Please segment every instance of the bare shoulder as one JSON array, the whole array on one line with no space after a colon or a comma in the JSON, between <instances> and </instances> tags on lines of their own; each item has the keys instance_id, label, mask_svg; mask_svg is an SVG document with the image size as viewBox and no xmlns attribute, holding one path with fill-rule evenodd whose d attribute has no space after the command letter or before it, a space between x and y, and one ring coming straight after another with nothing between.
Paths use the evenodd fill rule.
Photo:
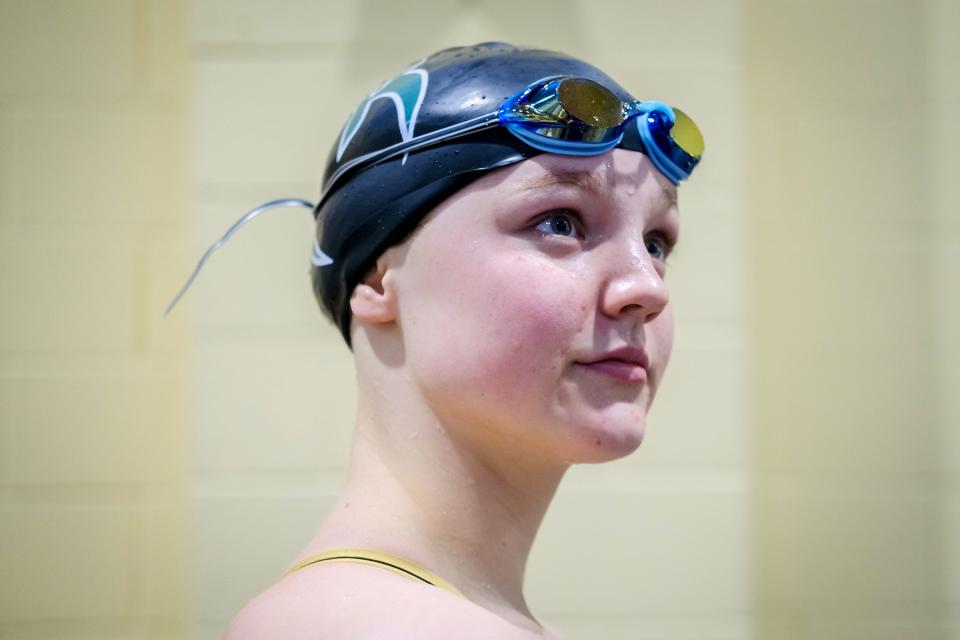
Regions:
<instances>
[{"instance_id":1,"label":"bare shoulder","mask_svg":"<svg viewBox=\"0 0 960 640\"><path fill-rule=\"evenodd\" d=\"M471 639L526 640L535 637L472 603L433 586L418 583L379 569L359 564L332 563L301 570L282 579L251 600L231 622L223 640L262 640L280 638L291 640L336 640L349 638L353 640L426 640L456 638Z\"/></svg>"}]
</instances>

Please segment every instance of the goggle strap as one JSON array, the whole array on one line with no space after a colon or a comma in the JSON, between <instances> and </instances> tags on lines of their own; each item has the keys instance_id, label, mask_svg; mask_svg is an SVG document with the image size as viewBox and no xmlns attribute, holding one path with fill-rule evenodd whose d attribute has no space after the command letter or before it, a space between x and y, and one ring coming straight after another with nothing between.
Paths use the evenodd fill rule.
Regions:
<instances>
[{"instance_id":1,"label":"goggle strap","mask_svg":"<svg viewBox=\"0 0 960 640\"><path fill-rule=\"evenodd\" d=\"M275 208L295 206L307 208L313 210L316 206L308 201L300 199L281 199L268 202L246 213L238 220L215 242L208 248L200 259L187 281L166 308L164 316L168 314L187 291L210 256L233 236L242 226L262 213ZM314 244L314 254L310 262L317 264L318 260L327 260L326 264L332 263L332 259L321 251L315 239Z\"/></svg>"},{"instance_id":2,"label":"goggle strap","mask_svg":"<svg viewBox=\"0 0 960 640\"><path fill-rule=\"evenodd\" d=\"M498 112L494 112L430 132L350 160L337 169L330 177L320 199L321 203L343 175L359 165L379 163L402 154L407 154L423 147L466 135L486 128L490 128L497 125Z\"/></svg>"}]
</instances>

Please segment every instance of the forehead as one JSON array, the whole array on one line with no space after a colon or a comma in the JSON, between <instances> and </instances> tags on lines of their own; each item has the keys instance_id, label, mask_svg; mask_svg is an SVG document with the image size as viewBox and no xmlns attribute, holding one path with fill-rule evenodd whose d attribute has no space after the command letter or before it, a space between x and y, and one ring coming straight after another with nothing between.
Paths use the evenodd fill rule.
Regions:
<instances>
[{"instance_id":1,"label":"forehead","mask_svg":"<svg viewBox=\"0 0 960 640\"><path fill-rule=\"evenodd\" d=\"M657 170L645 154L628 150L616 149L603 155L584 157L543 154L491 172L455 193L427 214L418 224L418 232L438 218L454 226L481 224L488 216L476 216L478 211L509 215L512 211L551 206L553 197L566 198L563 194L572 194L598 201L628 203L629 211L639 207L653 215L668 218L675 227L678 222L677 188Z\"/></svg>"},{"instance_id":2,"label":"forehead","mask_svg":"<svg viewBox=\"0 0 960 640\"><path fill-rule=\"evenodd\" d=\"M606 154L585 157L544 154L504 169L500 175L493 177L491 187L501 195L521 197L564 188L573 188L598 197L614 197L621 192L629 194L644 193L650 196L653 206L658 209L671 209L677 206L677 188L657 170L647 156L639 152L616 149Z\"/></svg>"}]
</instances>

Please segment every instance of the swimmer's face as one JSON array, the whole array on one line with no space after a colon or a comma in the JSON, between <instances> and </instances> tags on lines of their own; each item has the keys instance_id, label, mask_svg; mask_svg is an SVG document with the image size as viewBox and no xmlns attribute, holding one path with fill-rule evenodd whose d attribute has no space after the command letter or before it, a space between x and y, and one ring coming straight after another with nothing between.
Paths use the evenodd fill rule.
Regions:
<instances>
[{"instance_id":1,"label":"swimmer's face","mask_svg":"<svg viewBox=\"0 0 960 640\"><path fill-rule=\"evenodd\" d=\"M639 446L644 434L646 415L665 372L673 343L673 319L665 278L665 260L680 231L675 189L641 153L621 150L595 157L542 155L485 176L441 204L397 252L401 255L387 284L395 289L397 312L397 334L403 342L404 360L427 403L450 429L464 430L460 435L523 455L550 455L567 462L599 461L626 455ZM610 352L623 347L643 348L650 361L645 373L624 363L587 366ZM617 372L635 379L618 379Z\"/></svg>"}]
</instances>

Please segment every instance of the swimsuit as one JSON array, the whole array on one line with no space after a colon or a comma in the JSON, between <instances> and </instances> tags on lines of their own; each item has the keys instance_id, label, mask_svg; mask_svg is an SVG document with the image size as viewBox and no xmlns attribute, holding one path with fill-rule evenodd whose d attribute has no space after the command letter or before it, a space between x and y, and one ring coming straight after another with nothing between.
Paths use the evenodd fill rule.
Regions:
<instances>
[{"instance_id":1,"label":"swimsuit","mask_svg":"<svg viewBox=\"0 0 960 640\"><path fill-rule=\"evenodd\" d=\"M458 589L432 572L396 555L370 549L348 548L328 551L310 556L291 567L284 575L288 575L307 566L322 562L355 562L383 568L408 578L436 586L461 597L465 597Z\"/></svg>"}]
</instances>

